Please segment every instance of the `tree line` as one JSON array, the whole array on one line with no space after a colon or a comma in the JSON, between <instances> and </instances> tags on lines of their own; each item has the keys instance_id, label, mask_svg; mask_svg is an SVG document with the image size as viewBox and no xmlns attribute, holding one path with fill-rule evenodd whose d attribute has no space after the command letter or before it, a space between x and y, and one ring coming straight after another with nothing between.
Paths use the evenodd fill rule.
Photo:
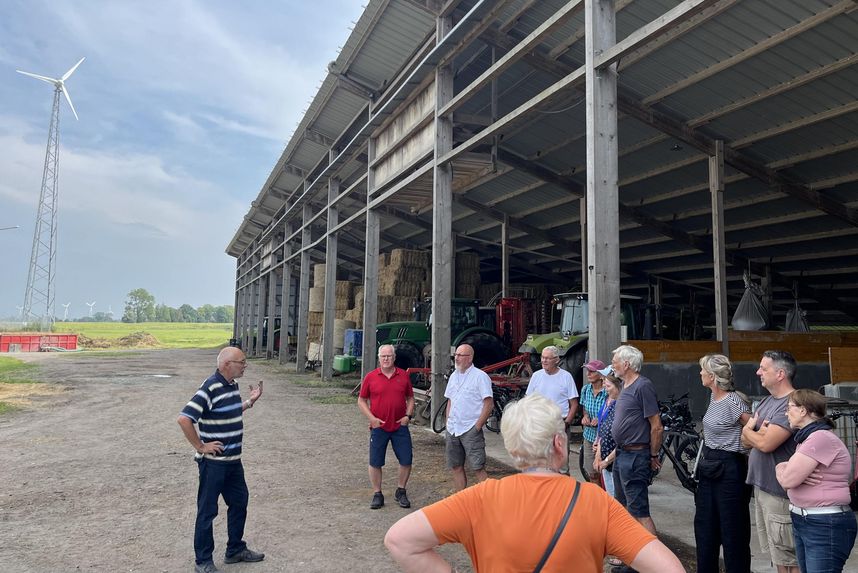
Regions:
<instances>
[{"instance_id":1,"label":"tree line","mask_svg":"<svg viewBox=\"0 0 858 573\"><path fill-rule=\"evenodd\" d=\"M121 321L128 323L155 322L169 322L202 323L208 322L223 323L231 323L234 319L234 307L230 305L215 306L210 304L206 304L196 308L188 304L184 304L177 308L170 307L165 304L157 304L155 297L143 288L133 289L128 293L123 315Z\"/></svg>"}]
</instances>

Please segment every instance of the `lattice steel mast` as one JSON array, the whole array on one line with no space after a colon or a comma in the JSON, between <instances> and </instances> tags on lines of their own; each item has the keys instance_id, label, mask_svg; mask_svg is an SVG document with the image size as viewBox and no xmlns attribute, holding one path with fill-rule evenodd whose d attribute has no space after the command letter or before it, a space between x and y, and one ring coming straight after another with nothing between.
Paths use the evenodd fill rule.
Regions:
<instances>
[{"instance_id":1,"label":"lattice steel mast","mask_svg":"<svg viewBox=\"0 0 858 573\"><path fill-rule=\"evenodd\" d=\"M86 58L82 58L78 63L59 79L50 78L18 70L19 73L54 84L54 96L39 202L36 217L27 283L22 314L22 321L40 321L43 329L48 329L55 319L54 284L56 272L58 189L59 137L59 123L60 93L65 96L76 119L78 118L64 83Z\"/></svg>"}]
</instances>

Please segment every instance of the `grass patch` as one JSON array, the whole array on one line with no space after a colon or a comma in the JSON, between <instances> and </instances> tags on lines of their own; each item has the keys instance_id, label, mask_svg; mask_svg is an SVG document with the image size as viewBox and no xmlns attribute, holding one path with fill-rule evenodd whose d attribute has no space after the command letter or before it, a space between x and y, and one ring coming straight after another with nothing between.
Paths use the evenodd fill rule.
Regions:
<instances>
[{"instance_id":1,"label":"grass patch","mask_svg":"<svg viewBox=\"0 0 858 573\"><path fill-rule=\"evenodd\" d=\"M347 405L354 405L357 399L347 394L335 394L337 395L325 396L315 396L311 397L312 401L322 404Z\"/></svg>"},{"instance_id":2,"label":"grass patch","mask_svg":"<svg viewBox=\"0 0 858 573\"><path fill-rule=\"evenodd\" d=\"M6 414L11 412L17 409L16 407L6 402L0 401L0 415Z\"/></svg>"},{"instance_id":3,"label":"grass patch","mask_svg":"<svg viewBox=\"0 0 858 573\"><path fill-rule=\"evenodd\" d=\"M169 323L157 322L135 323L109 322L78 323L64 322L55 324L55 332L76 333L92 339L105 339L109 341L114 341L137 332L145 332L156 338L160 348L213 348L226 345L233 334L233 323Z\"/></svg>"},{"instance_id":4,"label":"grass patch","mask_svg":"<svg viewBox=\"0 0 858 573\"><path fill-rule=\"evenodd\" d=\"M31 363L27 363L12 357L0 357L0 383L10 384L31 383L37 383L37 380L30 379L27 375L37 369L37 365Z\"/></svg>"}]
</instances>

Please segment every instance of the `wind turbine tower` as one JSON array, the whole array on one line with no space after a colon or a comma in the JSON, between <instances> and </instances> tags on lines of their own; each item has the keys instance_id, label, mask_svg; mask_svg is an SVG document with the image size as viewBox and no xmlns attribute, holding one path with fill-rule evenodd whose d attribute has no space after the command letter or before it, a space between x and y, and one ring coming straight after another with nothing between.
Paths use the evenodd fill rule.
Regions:
<instances>
[{"instance_id":1,"label":"wind turbine tower","mask_svg":"<svg viewBox=\"0 0 858 573\"><path fill-rule=\"evenodd\" d=\"M69 302L61 305L64 307L64 314L63 319L64 321L67 320L68 312L69 307L71 303Z\"/></svg>"},{"instance_id":2,"label":"wind turbine tower","mask_svg":"<svg viewBox=\"0 0 858 573\"><path fill-rule=\"evenodd\" d=\"M93 315L93 308L96 303L96 301L94 301L90 303L85 303L88 307L89 305L89 317L91 318Z\"/></svg>"},{"instance_id":3,"label":"wind turbine tower","mask_svg":"<svg viewBox=\"0 0 858 573\"><path fill-rule=\"evenodd\" d=\"M56 270L58 190L59 126L60 93L64 95L76 119L77 115L64 83L84 60L84 57L59 79L51 78L17 70L20 73L54 85L54 97L39 202L35 224L29 271L22 314L22 321L40 320L42 329L48 330L53 322L54 312L54 282Z\"/></svg>"}]
</instances>

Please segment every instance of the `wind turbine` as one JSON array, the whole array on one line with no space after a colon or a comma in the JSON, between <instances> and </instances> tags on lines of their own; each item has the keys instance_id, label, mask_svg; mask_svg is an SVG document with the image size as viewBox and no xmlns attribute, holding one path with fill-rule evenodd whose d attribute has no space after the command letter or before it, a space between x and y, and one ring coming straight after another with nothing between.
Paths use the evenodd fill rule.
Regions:
<instances>
[{"instance_id":1,"label":"wind turbine","mask_svg":"<svg viewBox=\"0 0 858 573\"><path fill-rule=\"evenodd\" d=\"M56 268L57 234L59 127L60 92L64 95L76 119L78 118L67 90L65 83L85 58L82 59L58 79L16 70L19 73L52 84L54 88L53 104L38 208L37 213L24 303L22 313L25 321L30 317L40 318L44 331L49 328L54 316L54 283Z\"/></svg>"},{"instance_id":2,"label":"wind turbine","mask_svg":"<svg viewBox=\"0 0 858 573\"><path fill-rule=\"evenodd\" d=\"M17 304L15 308L17 309L21 316L22 322L23 320L23 307L21 306L17 306Z\"/></svg>"},{"instance_id":3,"label":"wind turbine","mask_svg":"<svg viewBox=\"0 0 858 573\"><path fill-rule=\"evenodd\" d=\"M113 316L112 305L109 305L107 314L110 320L113 320Z\"/></svg>"},{"instance_id":4,"label":"wind turbine","mask_svg":"<svg viewBox=\"0 0 858 573\"><path fill-rule=\"evenodd\" d=\"M69 302L61 305L64 307L64 315L63 319L64 321L67 320L68 312L69 307L71 303Z\"/></svg>"},{"instance_id":5,"label":"wind turbine","mask_svg":"<svg viewBox=\"0 0 858 573\"><path fill-rule=\"evenodd\" d=\"M89 317L91 318L93 315L93 308L96 303L96 301L94 301L90 303L85 303L88 307L89 305Z\"/></svg>"}]
</instances>

